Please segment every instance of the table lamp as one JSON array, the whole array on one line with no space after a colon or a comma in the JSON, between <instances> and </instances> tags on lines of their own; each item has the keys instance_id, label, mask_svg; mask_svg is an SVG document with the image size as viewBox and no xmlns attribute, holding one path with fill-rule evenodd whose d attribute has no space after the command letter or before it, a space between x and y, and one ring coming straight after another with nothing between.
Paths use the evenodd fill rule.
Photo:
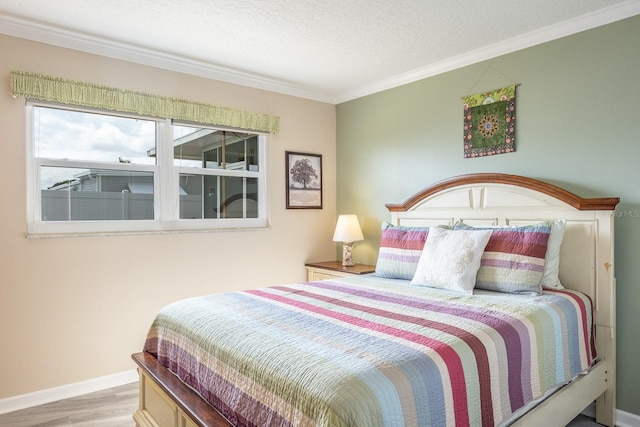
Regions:
<instances>
[{"instance_id":1,"label":"table lamp","mask_svg":"<svg viewBox=\"0 0 640 427\"><path fill-rule=\"evenodd\" d=\"M352 242L364 240L362 232L356 215L339 215L333 238L333 241L339 242L343 242L343 255L342 266L353 266L354 264L352 257Z\"/></svg>"}]
</instances>

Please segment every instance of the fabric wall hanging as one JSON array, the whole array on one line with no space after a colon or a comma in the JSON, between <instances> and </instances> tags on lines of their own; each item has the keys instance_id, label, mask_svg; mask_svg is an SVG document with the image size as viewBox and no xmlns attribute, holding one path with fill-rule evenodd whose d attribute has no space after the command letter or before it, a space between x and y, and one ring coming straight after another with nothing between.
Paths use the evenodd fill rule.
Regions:
<instances>
[{"instance_id":1,"label":"fabric wall hanging","mask_svg":"<svg viewBox=\"0 0 640 427\"><path fill-rule=\"evenodd\" d=\"M516 85L512 85L503 88L464 97L464 157L469 158L514 152L515 148L515 93Z\"/></svg>"}]
</instances>

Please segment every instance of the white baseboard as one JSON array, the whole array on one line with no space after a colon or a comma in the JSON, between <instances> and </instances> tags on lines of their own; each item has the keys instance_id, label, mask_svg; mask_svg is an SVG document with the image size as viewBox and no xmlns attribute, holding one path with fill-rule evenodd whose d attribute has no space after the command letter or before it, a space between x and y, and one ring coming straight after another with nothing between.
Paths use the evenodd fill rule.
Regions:
<instances>
[{"instance_id":1,"label":"white baseboard","mask_svg":"<svg viewBox=\"0 0 640 427\"><path fill-rule=\"evenodd\" d=\"M136 369L132 370L75 383L62 386L2 399L0 399L0 414L3 414L19 410L77 396L131 383L138 380L138 374Z\"/></svg>"},{"instance_id":2,"label":"white baseboard","mask_svg":"<svg viewBox=\"0 0 640 427\"><path fill-rule=\"evenodd\" d=\"M631 427L640 426L640 415L636 415L631 413L619 410L616 410L616 427Z\"/></svg>"},{"instance_id":3,"label":"white baseboard","mask_svg":"<svg viewBox=\"0 0 640 427\"><path fill-rule=\"evenodd\" d=\"M616 410L616 427L633 427L640 426L640 415L637 415L617 409ZM582 414L595 419L596 413L595 408L595 404L596 403L592 404L583 411L582 410Z\"/></svg>"}]
</instances>

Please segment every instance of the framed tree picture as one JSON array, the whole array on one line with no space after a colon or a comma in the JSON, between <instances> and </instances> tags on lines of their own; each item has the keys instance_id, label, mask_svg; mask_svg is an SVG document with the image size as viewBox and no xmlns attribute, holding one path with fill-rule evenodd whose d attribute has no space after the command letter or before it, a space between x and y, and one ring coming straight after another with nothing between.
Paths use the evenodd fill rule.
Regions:
<instances>
[{"instance_id":1,"label":"framed tree picture","mask_svg":"<svg viewBox=\"0 0 640 427\"><path fill-rule=\"evenodd\" d=\"M311 154L286 151L286 209L322 209L322 156L317 154Z\"/></svg>"}]
</instances>

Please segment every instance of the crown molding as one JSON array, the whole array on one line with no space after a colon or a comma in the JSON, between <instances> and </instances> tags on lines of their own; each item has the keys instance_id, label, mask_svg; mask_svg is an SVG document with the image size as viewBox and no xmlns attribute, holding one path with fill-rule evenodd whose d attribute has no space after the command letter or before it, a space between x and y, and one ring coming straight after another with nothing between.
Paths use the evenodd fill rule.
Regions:
<instances>
[{"instance_id":1,"label":"crown molding","mask_svg":"<svg viewBox=\"0 0 640 427\"><path fill-rule=\"evenodd\" d=\"M0 33L29 40L140 64L249 87L333 104L333 97L291 84L262 76L233 69L208 62L116 41L69 30L49 25L0 14Z\"/></svg>"},{"instance_id":2,"label":"crown molding","mask_svg":"<svg viewBox=\"0 0 640 427\"><path fill-rule=\"evenodd\" d=\"M359 98L447 72L527 48L611 23L640 14L640 2L636 0L629 1L550 26L537 30L469 52L420 68L366 85L361 86L342 94L333 101L337 104Z\"/></svg>"},{"instance_id":3,"label":"crown molding","mask_svg":"<svg viewBox=\"0 0 640 427\"><path fill-rule=\"evenodd\" d=\"M459 55L452 58L369 84L360 86L340 94L319 92L297 85L195 59L97 37L7 15L0 15L0 33L25 39L150 66L254 88L332 104L338 104L417 81L520 50L640 14L640 2L635 0L628 1L551 26L547 27L482 48Z\"/></svg>"}]
</instances>

